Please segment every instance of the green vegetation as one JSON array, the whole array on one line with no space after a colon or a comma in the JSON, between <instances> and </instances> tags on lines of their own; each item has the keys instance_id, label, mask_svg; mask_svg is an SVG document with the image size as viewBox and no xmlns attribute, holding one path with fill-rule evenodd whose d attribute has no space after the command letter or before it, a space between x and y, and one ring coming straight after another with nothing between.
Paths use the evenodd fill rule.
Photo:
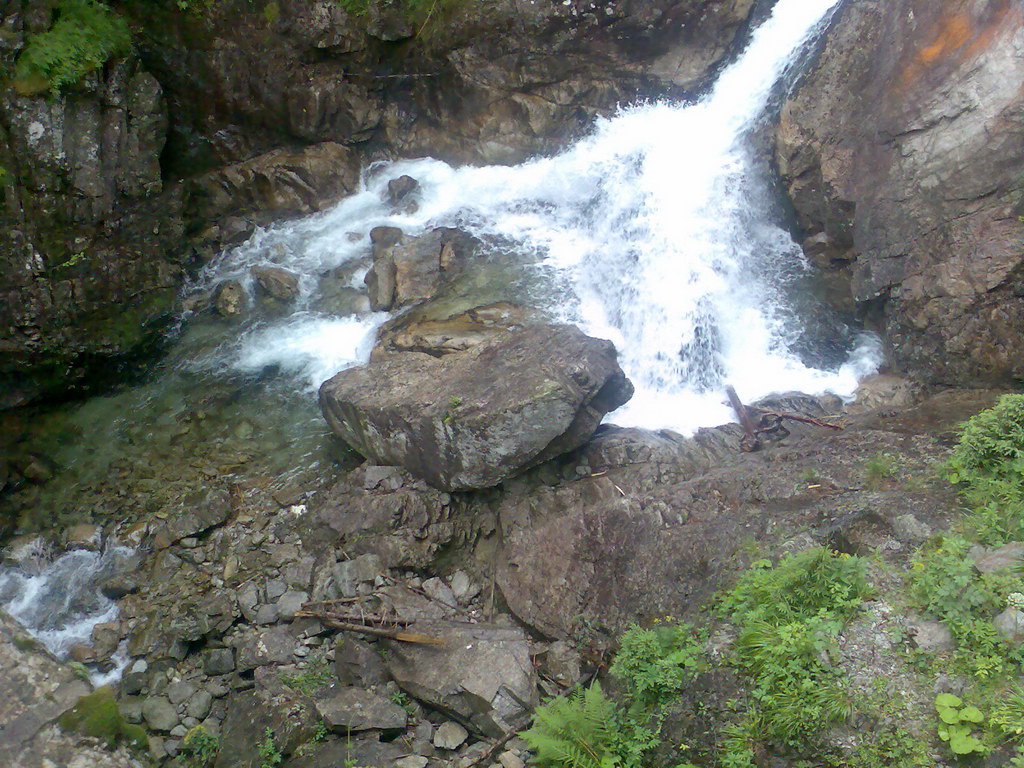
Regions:
<instances>
[{"instance_id":1,"label":"green vegetation","mask_svg":"<svg viewBox=\"0 0 1024 768\"><path fill-rule=\"evenodd\" d=\"M315 656L311 655L304 670L294 675L282 675L280 679L282 683L297 692L306 695L311 695L335 681L335 676L330 664L322 652Z\"/></svg>"},{"instance_id":2,"label":"green vegetation","mask_svg":"<svg viewBox=\"0 0 1024 768\"><path fill-rule=\"evenodd\" d=\"M899 459L890 453L878 453L865 463L865 480L868 487L874 489L880 488L886 480L892 479L898 474L899 466Z\"/></svg>"},{"instance_id":3,"label":"green vegetation","mask_svg":"<svg viewBox=\"0 0 1024 768\"><path fill-rule=\"evenodd\" d=\"M935 708L939 719L938 734L941 739L949 744L951 750L958 755L986 752L985 747L972 733L984 720L984 716L980 709L972 705L964 706L962 699L950 693L940 693L935 700Z\"/></svg>"},{"instance_id":4,"label":"green vegetation","mask_svg":"<svg viewBox=\"0 0 1024 768\"><path fill-rule=\"evenodd\" d=\"M702 640L686 625L670 621L649 629L633 626L625 632L610 672L625 685L624 706L607 697L597 681L585 690L577 690L566 697L557 697L537 709L533 727L521 734L536 752L535 763L543 768L639 768L645 765L644 755L660 743L659 734L666 706L679 695L681 689L702 665Z\"/></svg>"},{"instance_id":5,"label":"green vegetation","mask_svg":"<svg viewBox=\"0 0 1024 768\"><path fill-rule=\"evenodd\" d=\"M54 96L63 89L76 84L86 75L100 68L110 59L127 54L131 48L131 37L126 21L99 0L60 0L56 7L56 19L48 31L31 35L15 66L14 88L23 95L35 95L49 90Z\"/></svg>"},{"instance_id":6,"label":"green vegetation","mask_svg":"<svg viewBox=\"0 0 1024 768\"><path fill-rule=\"evenodd\" d=\"M774 567L766 560L755 562L733 589L722 598L719 609L739 629L734 664L752 678L752 690L746 712L737 723L726 729L721 764L727 768L752 767L756 742L774 742L793 749L806 750L831 724L846 719L854 710L840 675L828 661L835 648L835 637L869 593L863 560L817 547L784 558Z\"/></svg>"},{"instance_id":7,"label":"green vegetation","mask_svg":"<svg viewBox=\"0 0 1024 768\"><path fill-rule=\"evenodd\" d=\"M219 739L210 733L201 725L197 725L187 732L182 742L181 752L185 768L209 768L212 764L218 753L220 746Z\"/></svg>"},{"instance_id":8,"label":"green vegetation","mask_svg":"<svg viewBox=\"0 0 1024 768\"><path fill-rule=\"evenodd\" d=\"M284 757L282 753L276 744L273 732L271 728L267 727L264 732L264 738L258 745L257 751L260 762L259 768L277 768L283 763Z\"/></svg>"},{"instance_id":9,"label":"green vegetation","mask_svg":"<svg viewBox=\"0 0 1024 768\"><path fill-rule=\"evenodd\" d=\"M103 741L110 749L124 743L132 748L141 750L148 747L148 739L144 730L139 726L126 723L121 715L112 688L105 686L83 697L68 711L57 720L64 731L79 733Z\"/></svg>"}]
</instances>

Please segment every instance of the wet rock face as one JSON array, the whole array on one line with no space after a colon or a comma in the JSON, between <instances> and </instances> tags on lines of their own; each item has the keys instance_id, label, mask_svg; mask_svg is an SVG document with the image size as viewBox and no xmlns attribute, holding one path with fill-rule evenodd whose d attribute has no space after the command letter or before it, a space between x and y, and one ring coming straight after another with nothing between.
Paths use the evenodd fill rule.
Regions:
<instances>
[{"instance_id":1,"label":"wet rock face","mask_svg":"<svg viewBox=\"0 0 1024 768\"><path fill-rule=\"evenodd\" d=\"M1017 351L1024 326L1024 225L1019 221L1024 205L1020 180L1024 172L1024 125L1020 118L1024 95L1016 85L1024 79L1024 9L1014 0L906 0L895 2L869 1L849 4L830 33L818 66L783 110L776 148L778 163L808 239L806 246L813 260L846 276L851 296L863 315L882 326L896 364L927 380L945 383L1006 380L1024 375L1024 360Z\"/></svg>"},{"instance_id":2,"label":"wet rock face","mask_svg":"<svg viewBox=\"0 0 1024 768\"><path fill-rule=\"evenodd\" d=\"M133 353L148 339L144 326L159 323L170 310L176 288L184 273L180 249L183 239L180 196L162 182L160 163L168 123L162 87L133 55L87 77L76 92L57 96L22 96L9 87L0 94L0 199L0 407L18 405L43 395L60 393L111 367L111 361ZM49 18L49 12L36 18L29 2L5 10L5 51Z\"/></svg>"},{"instance_id":3,"label":"wet rock face","mask_svg":"<svg viewBox=\"0 0 1024 768\"><path fill-rule=\"evenodd\" d=\"M629 400L633 387L619 368L612 343L588 337L571 326L535 326L522 330L503 333L468 350L438 358L415 353L382 354L368 365L343 371L320 387L320 402L325 417L334 432L357 451L381 464L400 466L442 491L490 487L533 465L576 448L592 435L604 414Z\"/></svg>"}]
</instances>

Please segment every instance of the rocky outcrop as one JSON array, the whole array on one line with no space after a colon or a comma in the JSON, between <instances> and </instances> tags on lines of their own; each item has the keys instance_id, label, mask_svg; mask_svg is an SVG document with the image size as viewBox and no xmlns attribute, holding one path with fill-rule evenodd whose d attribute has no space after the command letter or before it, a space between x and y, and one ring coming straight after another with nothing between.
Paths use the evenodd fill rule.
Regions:
<instances>
[{"instance_id":1,"label":"rocky outcrop","mask_svg":"<svg viewBox=\"0 0 1024 768\"><path fill-rule=\"evenodd\" d=\"M4 726L0 743L0 764L14 766L45 765L74 765L81 768L140 768L144 764L123 747L113 751L104 748L93 739L84 739L72 730L66 732L57 724L58 720L92 690L92 686L71 669L55 660L4 613L0 612L0 719ZM101 737L107 734L92 733Z\"/></svg>"},{"instance_id":2,"label":"rocky outcrop","mask_svg":"<svg viewBox=\"0 0 1024 768\"><path fill-rule=\"evenodd\" d=\"M818 65L784 107L775 147L779 166L807 237L804 249L823 266L845 274L849 290L862 315L883 330L895 364L927 380L939 382L1006 381L1024 376L1019 344L1024 328L1024 197L1024 123L1020 118L1024 97L1018 85L1024 78L1024 9L1014 0L868 0L848 4L829 35Z\"/></svg>"},{"instance_id":3,"label":"rocky outcrop","mask_svg":"<svg viewBox=\"0 0 1024 768\"><path fill-rule=\"evenodd\" d=\"M527 468L576 448L594 432L604 415L629 400L633 388L618 366L615 349L610 342L593 339L572 326L535 326L503 333L468 350L438 358L415 353L382 354L368 365L343 371L320 387L320 402L325 417L334 432L357 451L379 463L400 466L443 491L490 487Z\"/></svg>"}]
</instances>

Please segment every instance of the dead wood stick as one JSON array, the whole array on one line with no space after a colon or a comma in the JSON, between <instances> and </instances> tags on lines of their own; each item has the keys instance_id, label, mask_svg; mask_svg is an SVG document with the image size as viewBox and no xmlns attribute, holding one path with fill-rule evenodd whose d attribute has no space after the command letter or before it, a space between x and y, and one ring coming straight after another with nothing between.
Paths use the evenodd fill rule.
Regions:
<instances>
[{"instance_id":1,"label":"dead wood stick","mask_svg":"<svg viewBox=\"0 0 1024 768\"><path fill-rule=\"evenodd\" d=\"M390 619L383 617L363 615L335 613L330 611L304 609L295 615L305 618L312 618L370 626L379 625L390 625L396 628L407 626L413 622L409 620L397 618Z\"/></svg>"},{"instance_id":2,"label":"dead wood stick","mask_svg":"<svg viewBox=\"0 0 1024 768\"><path fill-rule=\"evenodd\" d=\"M737 416L745 434L740 443L741 450L748 452L756 451L760 445L760 441L757 436L757 431L756 426L750 416L750 413L739 398L734 388L731 385L726 387L726 392L732 407Z\"/></svg>"},{"instance_id":3,"label":"dead wood stick","mask_svg":"<svg viewBox=\"0 0 1024 768\"><path fill-rule=\"evenodd\" d=\"M778 412L760 408L755 406L747 406L748 409L763 415L800 422L836 430L844 430L842 425L826 422L810 417L790 413Z\"/></svg>"},{"instance_id":4,"label":"dead wood stick","mask_svg":"<svg viewBox=\"0 0 1024 768\"><path fill-rule=\"evenodd\" d=\"M444 641L440 639L402 629L387 629L363 625L316 616L315 614L299 611L294 616L299 617L317 618L326 626L343 631L347 631L409 643L433 645L443 645Z\"/></svg>"},{"instance_id":5,"label":"dead wood stick","mask_svg":"<svg viewBox=\"0 0 1024 768\"><path fill-rule=\"evenodd\" d=\"M498 751L508 743L517 733L513 728L497 741L481 756L469 764L469 768L488 762L496 755Z\"/></svg>"}]
</instances>

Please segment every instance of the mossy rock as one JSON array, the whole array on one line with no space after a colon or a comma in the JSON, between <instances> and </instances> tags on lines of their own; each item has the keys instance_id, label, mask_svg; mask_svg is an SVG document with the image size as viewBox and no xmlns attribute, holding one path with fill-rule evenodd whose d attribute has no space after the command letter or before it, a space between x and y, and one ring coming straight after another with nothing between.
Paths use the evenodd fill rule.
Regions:
<instances>
[{"instance_id":1,"label":"mossy rock","mask_svg":"<svg viewBox=\"0 0 1024 768\"><path fill-rule=\"evenodd\" d=\"M59 726L67 732L78 733L104 742L108 748L112 749L120 744L125 744L134 749L142 750L148 748L148 736L141 726L127 724L121 716L113 691L110 687L104 686L78 700L76 704L59 718Z\"/></svg>"}]
</instances>

